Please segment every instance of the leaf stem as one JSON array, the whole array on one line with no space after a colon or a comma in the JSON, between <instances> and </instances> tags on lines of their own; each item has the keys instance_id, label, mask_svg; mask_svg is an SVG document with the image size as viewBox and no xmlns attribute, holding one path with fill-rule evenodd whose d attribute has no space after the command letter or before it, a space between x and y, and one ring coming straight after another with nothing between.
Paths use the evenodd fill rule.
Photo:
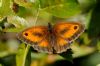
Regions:
<instances>
[{"instance_id":1,"label":"leaf stem","mask_svg":"<svg viewBox=\"0 0 100 66\"><path fill-rule=\"evenodd\" d=\"M24 62L23 62L22 66L25 66L26 57L30 48L30 45L28 43L27 46L25 50L25 53L23 58Z\"/></svg>"},{"instance_id":2,"label":"leaf stem","mask_svg":"<svg viewBox=\"0 0 100 66\"><path fill-rule=\"evenodd\" d=\"M34 27L36 23L39 15L40 7L40 3L37 11L36 17L34 21Z\"/></svg>"}]
</instances>

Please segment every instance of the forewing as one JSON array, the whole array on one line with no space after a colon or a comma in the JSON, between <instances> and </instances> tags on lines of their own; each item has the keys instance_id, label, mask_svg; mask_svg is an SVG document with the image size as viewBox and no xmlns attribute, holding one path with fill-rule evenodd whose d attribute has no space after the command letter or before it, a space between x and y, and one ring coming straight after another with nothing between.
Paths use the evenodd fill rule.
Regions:
<instances>
[{"instance_id":1,"label":"forewing","mask_svg":"<svg viewBox=\"0 0 100 66\"><path fill-rule=\"evenodd\" d=\"M53 33L55 34L56 38L56 42L54 48L58 54L59 53L66 51L69 47L72 42L77 38L81 35L80 34L84 31L84 25L80 23L76 22L63 22L59 23L54 26L54 31L53 29L54 32Z\"/></svg>"},{"instance_id":2,"label":"forewing","mask_svg":"<svg viewBox=\"0 0 100 66\"><path fill-rule=\"evenodd\" d=\"M48 28L44 26L35 26L37 27L32 27L25 30L19 33L18 34L18 38L23 41L27 43L25 44L30 44L34 49L40 52L48 53L52 53L52 49L49 43L49 40L47 39L48 37L46 36L49 36Z\"/></svg>"}]
</instances>

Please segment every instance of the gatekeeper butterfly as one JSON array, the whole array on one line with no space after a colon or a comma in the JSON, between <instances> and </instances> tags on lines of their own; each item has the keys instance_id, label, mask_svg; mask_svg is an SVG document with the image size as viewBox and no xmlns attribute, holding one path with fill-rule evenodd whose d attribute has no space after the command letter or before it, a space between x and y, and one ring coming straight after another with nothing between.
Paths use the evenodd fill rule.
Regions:
<instances>
[{"instance_id":1,"label":"gatekeeper butterfly","mask_svg":"<svg viewBox=\"0 0 100 66\"><path fill-rule=\"evenodd\" d=\"M76 39L77 39L84 30L84 25L80 23L76 22L59 22L53 26L49 23L48 22L48 26L34 26L30 28L26 29L23 31L19 33L18 34L18 38L26 43L31 45L33 48L39 52L50 53L48 54L57 53L61 53L66 51L68 51L66 50L70 48L70 44Z\"/></svg>"}]
</instances>

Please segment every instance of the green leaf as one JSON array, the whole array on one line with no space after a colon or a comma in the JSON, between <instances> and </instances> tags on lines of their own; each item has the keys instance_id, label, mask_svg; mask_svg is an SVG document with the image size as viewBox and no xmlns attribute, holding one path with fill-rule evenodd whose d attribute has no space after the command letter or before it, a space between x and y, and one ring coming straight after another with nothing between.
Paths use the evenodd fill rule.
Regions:
<instances>
[{"instance_id":1,"label":"green leaf","mask_svg":"<svg viewBox=\"0 0 100 66\"><path fill-rule=\"evenodd\" d=\"M28 24L26 20L25 19L18 16L8 16L7 19L9 25L11 25L9 27L5 26L6 28L2 31L7 32L18 32L22 30L23 29L28 26ZM11 26L12 24L13 26L12 28Z\"/></svg>"},{"instance_id":2,"label":"green leaf","mask_svg":"<svg viewBox=\"0 0 100 66\"><path fill-rule=\"evenodd\" d=\"M96 5L96 6L93 11L91 17L88 28L88 34L90 38L99 38L100 32L100 11L99 7L100 3L99 1ZM95 17L94 18L94 16L95 16Z\"/></svg>"},{"instance_id":3,"label":"green leaf","mask_svg":"<svg viewBox=\"0 0 100 66\"><path fill-rule=\"evenodd\" d=\"M16 63L17 65L15 66L30 66L30 64L31 60L29 60L30 55L27 55L28 53L31 54L29 52L30 46L28 44L26 48L25 45L26 44L21 44L16 55ZM26 59L27 57L28 59Z\"/></svg>"},{"instance_id":4,"label":"green leaf","mask_svg":"<svg viewBox=\"0 0 100 66\"><path fill-rule=\"evenodd\" d=\"M97 43L97 48L100 52L100 39Z\"/></svg>"},{"instance_id":5,"label":"green leaf","mask_svg":"<svg viewBox=\"0 0 100 66\"><path fill-rule=\"evenodd\" d=\"M14 14L11 8L11 2L12 4L11 0L0 0L0 18L6 17L6 16Z\"/></svg>"},{"instance_id":6,"label":"green leaf","mask_svg":"<svg viewBox=\"0 0 100 66\"><path fill-rule=\"evenodd\" d=\"M65 18L71 17L77 15L81 12L81 10L78 3L77 4L76 0L40 0L40 3L41 9L53 15L53 16Z\"/></svg>"},{"instance_id":7,"label":"green leaf","mask_svg":"<svg viewBox=\"0 0 100 66\"><path fill-rule=\"evenodd\" d=\"M18 32L23 31L21 30L25 28L7 28L9 29L4 29L1 31L6 32Z\"/></svg>"},{"instance_id":8,"label":"green leaf","mask_svg":"<svg viewBox=\"0 0 100 66\"><path fill-rule=\"evenodd\" d=\"M31 3L33 2L29 2L26 0L14 0L15 2L16 3L20 5L18 6L22 6L27 8L31 8L33 4Z\"/></svg>"},{"instance_id":9,"label":"green leaf","mask_svg":"<svg viewBox=\"0 0 100 66\"><path fill-rule=\"evenodd\" d=\"M64 58L64 59L70 61L71 63L73 59L72 54L72 53L71 49L69 49L65 52L60 54L60 56Z\"/></svg>"},{"instance_id":10,"label":"green leaf","mask_svg":"<svg viewBox=\"0 0 100 66\"><path fill-rule=\"evenodd\" d=\"M8 16L7 21L8 19L8 23L12 24L17 28L26 27L28 24L26 20L25 19L18 16Z\"/></svg>"},{"instance_id":11,"label":"green leaf","mask_svg":"<svg viewBox=\"0 0 100 66\"><path fill-rule=\"evenodd\" d=\"M85 12L86 10L86 12L91 9L93 9L96 3L96 0L78 0L80 4L80 8L81 7L83 12ZM84 5L84 6L83 7L83 5Z\"/></svg>"},{"instance_id":12,"label":"green leaf","mask_svg":"<svg viewBox=\"0 0 100 66\"><path fill-rule=\"evenodd\" d=\"M94 47L84 46L86 45L81 45L81 46L76 43L74 43L74 45L73 43L71 47L74 54L73 53L73 58L75 58L85 56L94 52L95 52L95 48ZM88 51L87 52L87 50L88 50Z\"/></svg>"},{"instance_id":13,"label":"green leaf","mask_svg":"<svg viewBox=\"0 0 100 66\"><path fill-rule=\"evenodd\" d=\"M2 66L2 64L0 64L0 66Z\"/></svg>"},{"instance_id":14,"label":"green leaf","mask_svg":"<svg viewBox=\"0 0 100 66\"><path fill-rule=\"evenodd\" d=\"M7 18L5 18L1 21L0 22L0 27L4 26L4 23L7 22Z\"/></svg>"}]
</instances>

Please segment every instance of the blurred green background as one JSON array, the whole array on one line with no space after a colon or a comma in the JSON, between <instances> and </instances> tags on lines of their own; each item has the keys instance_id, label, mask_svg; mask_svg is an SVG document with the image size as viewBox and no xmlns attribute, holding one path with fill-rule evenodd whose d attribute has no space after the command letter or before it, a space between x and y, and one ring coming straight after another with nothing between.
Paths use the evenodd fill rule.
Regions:
<instances>
[{"instance_id":1,"label":"blurred green background","mask_svg":"<svg viewBox=\"0 0 100 66\"><path fill-rule=\"evenodd\" d=\"M70 66L72 65L81 66L100 66L100 6L99 8L100 0L0 0L0 66L60 66L63 64ZM60 54L56 54L50 55L42 53L39 53L37 52L31 47L18 40L16 34L24 29L36 25L34 26L41 25L46 26L48 22L55 24L58 22L62 22L64 21L68 22L73 21L77 21L82 23L85 25L85 29L86 29L82 35L72 44L71 45L71 50L70 48L67 52Z\"/></svg>"}]
</instances>

